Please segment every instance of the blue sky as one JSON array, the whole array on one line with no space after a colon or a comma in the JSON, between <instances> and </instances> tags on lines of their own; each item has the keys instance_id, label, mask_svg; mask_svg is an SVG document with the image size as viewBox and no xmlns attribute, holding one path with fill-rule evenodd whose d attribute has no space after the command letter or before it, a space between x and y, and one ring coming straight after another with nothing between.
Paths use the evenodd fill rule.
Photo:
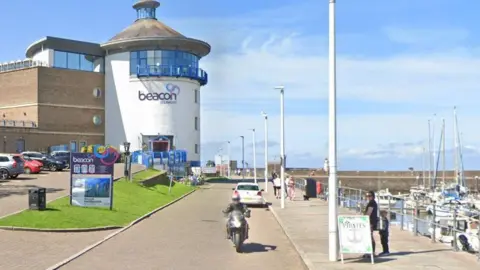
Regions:
<instances>
[{"instance_id":1,"label":"blue sky","mask_svg":"<svg viewBox=\"0 0 480 270\"><path fill-rule=\"evenodd\" d=\"M466 148L465 163L467 168L475 167L480 159L480 139L476 136L479 130L475 124L479 118L480 52L479 47L480 27L475 23L480 1L415 0L390 1L380 0L365 0L359 1L337 0L338 112L338 130L339 168L347 170L420 168L427 137L427 121L437 114L437 139L441 117L447 121L447 149L453 146L452 109L455 104L458 108L460 127ZM202 60L202 66L209 74L210 82L202 91L202 159L208 160L221 148L226 149L225 141L232 141L232 158L239 159L240 135L246 135L247 161L252 161L250 128L257 128L257 162L262 165L263 118L259 114L263 110L269 114L270 159L274 159L279 153L279 95L273 89L274 85L285 84L286 144L289 167L321 167L327 154L328 114L328 0L276 0L250 1L191 0L177 1L167 0L162 2L157 14L158 19L187 36L205 40L212 45L212 53ZM24 58L25 48L34 41L46 35L98 42L104 42L132 23L135 18L131 0L73 1L52 0L46 2L28 1L3 1L0 5L0 15L4 22L12 22L11 27L1 27L0 62Z\"/></svg>"}]
</instances>

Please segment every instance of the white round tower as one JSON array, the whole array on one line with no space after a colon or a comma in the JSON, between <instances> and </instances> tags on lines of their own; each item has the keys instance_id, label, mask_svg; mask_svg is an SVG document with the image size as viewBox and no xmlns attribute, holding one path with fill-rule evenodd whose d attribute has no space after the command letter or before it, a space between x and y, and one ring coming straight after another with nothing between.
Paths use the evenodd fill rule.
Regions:
<instances>
[{"instance_id":1,"label":"white round tower","mask_svg":"<svg viewBox=\"0 0 480 270\"><path fill-rule=\"evenodd\" d=\"M137 12L137 20L131 25L105 43L100 46L106 51L105 62L105 143L115 146L121 145L126 141L130 142L132 150L137 150L148 145L152 145L152 141L162 141L168 144L157 144L157 151L165 151L167 146L181 150L186 150L188 160L196 163L200 161L200 87L208 83L207 73L199 68L199 60L210 52L210 45L202 41L186 37L156 19L156 11L161 3L151 0L143 0L136 3L132 6Z\"/></svg>"}]
</instances>

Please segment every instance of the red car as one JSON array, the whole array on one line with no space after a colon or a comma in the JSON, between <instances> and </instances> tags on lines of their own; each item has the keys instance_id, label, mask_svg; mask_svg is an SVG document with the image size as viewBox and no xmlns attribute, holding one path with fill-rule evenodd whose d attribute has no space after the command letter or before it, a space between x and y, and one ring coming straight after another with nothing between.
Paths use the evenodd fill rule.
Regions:
<instances>
[{"instance_id":1,"label":"red car","mask_svg":"<svg viewBox=\"0 0 480 270\"><path fill-rule=\"evenodd\" d=\"M37 174L41 172L43 165L40 161L33 160L28 158L26 158L20 155L18 155L24 162L24 173L27 174Z\"/></svg>"}]
</instances>

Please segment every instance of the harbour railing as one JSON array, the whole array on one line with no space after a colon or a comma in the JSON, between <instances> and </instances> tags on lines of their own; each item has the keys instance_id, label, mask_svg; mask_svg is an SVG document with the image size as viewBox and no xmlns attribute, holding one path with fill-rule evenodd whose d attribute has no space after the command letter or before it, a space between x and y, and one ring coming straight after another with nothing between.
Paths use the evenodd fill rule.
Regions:
<instances>
[{"instance_id":1,"label":"harbour railing","mask_svg":"<svg viewBox=\"0 0 480 270\"><path fill-rule=\"evenodd\" d=\"M399 226L401 230L412 232L416 236L430 237L432 243L438 242L449 244L454 252L464 251L477 255L477 261L480 261L480 221L478 216L474 217L466 214L462 210L455 207L451 207L451 213L437 213L437 207L431 207L431 213L425 214L425 206L420 199L411 199L404 196L386 195L382 195L382 201L378 200L378 193L376 196L380 211L386 211L391 225ZM365 196L367 190L358 189L340 186L338 189L337 203L340 207L347 208L358 213L362 213L367 203ZM317 189L317 197L324 200L328 200L328 187L325 183L321 183L320 190ZM305 179L297 178L295 182L295 187L305 192L308 190Z\"/></svg>"}]
</instances>

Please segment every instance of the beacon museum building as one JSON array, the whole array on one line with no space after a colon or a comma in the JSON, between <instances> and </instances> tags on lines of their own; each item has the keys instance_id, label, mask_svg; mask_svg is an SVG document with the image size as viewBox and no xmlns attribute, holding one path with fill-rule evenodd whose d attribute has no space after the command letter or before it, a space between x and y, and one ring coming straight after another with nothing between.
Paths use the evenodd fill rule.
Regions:
<instances>
[{"instance_id":1,"label":"beacon museum building","mask_svg":"<svg viewBox=\"0 0 480 270\"><path fill-rule=\"evenodd\" d=\"M51 146L66 145L69 150L74 151L87 144L107 144L118 147L126 141L130 142L133 151L147 147L157 151L165 151L173 148L186 150L189 161L196 162L200 161L200 88L208 82L207 73L199 68L199 60L210 53L210 45L204 42L184 36L156 19L156 10L160 4L152 0L143 0L132 5L138 14L135 22L105 43L99 44L47 36L29 46L26 51L26 60L0 64L0 142L0 152L20 152L26 150L48 151Z\"/></svg>"}]
</instances>

